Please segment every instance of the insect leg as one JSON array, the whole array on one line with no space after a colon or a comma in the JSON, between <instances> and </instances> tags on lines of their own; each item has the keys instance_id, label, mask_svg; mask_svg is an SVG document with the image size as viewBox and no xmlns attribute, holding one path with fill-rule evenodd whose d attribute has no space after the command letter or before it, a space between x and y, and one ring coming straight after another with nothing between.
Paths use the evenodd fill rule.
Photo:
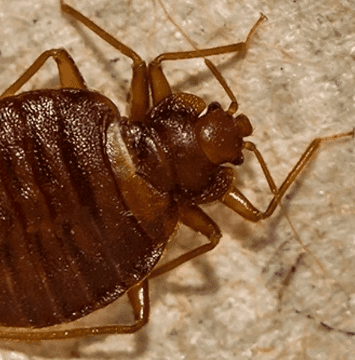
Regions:
<instances>
[{"instance_id":1,"label":"insect leg","mask_svg":"<svg viewBox=\"0 0 355 360\"><path fill-rule=\"evenodd\" d=\"M134 122L144 122L146 112L149 108L149 90L148 85L147 70L145 62L141 58L140 56L127 46L113 37L89 19L70 6L66 4L61 0L60 1L61 10L83 24L108 43L124 55L130 58L133 62L132 68L133 74L131 84L131 91L130 95L131 103L131 110L130 119Z\"/></svg>"},{"instance_id":2,"label":"insect leg","mask_svg":"<svg viewBox=\"0 0 355 360\"><path fill-rule=\"evenodd\" d=\"M240 215L250 221L257 222L270 216L274 211L285 193L290 186L296 179L302 171L313 158L317 150L321 145L323 143L351 136L354 137L354 130L352 131L327 137L317 138L313 140L286 178L279 189L277 189L265 162L254 144L250 142L245 142L243 145L244 148L253 152L257 158L261 166L270 188L274 196L265 212L260 211L251 204L250 202L236 187L232 186L229 191L225 194L221 200L222 202Z\"/></svg>"},{"instance_id":3,"label":"insect leg","mask_svg":"<svg viewBox=\"0 0 355 360\"><path fill-rule=\"evenodd\" d=\"M207 56L217 55L235 52L241 53L245 52L249 44L251 38L259 25L267 17L262 14L250 31L245 42L241 42L224 46L207 49L197 49L190 51L167 53L163 53L153 60L149 65L149 80L152 91L153 103L155 105L166 97L172 93L170 86L162 70L161 65L162 61L176 60L180 60L196 58L203 58ZM237 111L238 107L236 99L223 77L212 62L206 59L205 58L205 63L216 78L220 83L232 101L229 111L232 114Z\"/></svg>"},{"instance_id":4,"label":"insect leg","mask_svg":"<svg viewBox=\"0 0 355 360\"><path fill-rule=\"evenodd\" d=\"M53 57L57 64L62 89L63 88L69 88L86 89L86 86L81 74L80 73L73 60L69 54L65 49L54 49L43 52L25 72L21 75L19 79L12 84L0 97L0 99L5 97L14 95L43 65L49 57Z\"/></svg>"},{"instance_id":5,"label":"insect leg","mask_svg":"<svg viewBox=\"0 0 355 360\"><path fill-rule=\"evenodd\" d=\"M135 321L135 324L131 326L131 330L130 333L136 332L148 322L149 317L150 307L148 287L148 280L144 280L141 284L133 286L127 293L132 307Z\"/></svg>"},{"instance_id":6,"label":"insect leg","mask_svg":"<svg viewBox=\"0 0 355 360\"><path fill-rule=\"evenodd\" d=\"M148 322L149 314L149 303L148 280L144 280L143 282L131 288L128 292L129 299L132 306L135 320L134 325L116 325L98 326L77 328L73 328L66 330L40 330L32 329L0 330L0 339L5 340L31 341L38 340L55 340L97 335L118 334L125 334L134 333L137 331Z\"/></svg>"},{"instance_id":7,"label":"insect leg","mask_svg":"<svg viewBox=\"0 0 355 360\"><path fill-rule=\"evenodd\" d=\"M213 220L196 205L191 205L179 204L179 209L180 221L185 225L189 227L193 230L202 234L208 238L209 242L186 253L153 270L149 276L149 278L155 277L165 273L196 257L209 251L216 247L222 235L218 226Z\"/></svg>"}]
</instances>

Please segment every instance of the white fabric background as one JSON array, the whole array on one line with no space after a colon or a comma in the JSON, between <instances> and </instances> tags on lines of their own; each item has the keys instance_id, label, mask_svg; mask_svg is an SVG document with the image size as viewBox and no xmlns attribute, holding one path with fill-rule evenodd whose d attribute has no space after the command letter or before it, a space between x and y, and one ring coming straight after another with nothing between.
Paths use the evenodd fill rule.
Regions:
<instances>
[{"instance_id":1,"label":"white fabric background","mask_svg":"<svg viewBox=\"0 0 355 360\"><path fill-rule=\"evenodd\" d=\"M209 359L352 359L355 349L355 339L336 332L327 332L319 327L319 321L346 330L355 331L355 270L354 174L355 170L354 139L322 147L322 152L290 191L283 203L295 230L290 225L279 208L270 219L256 225L248 223L221 205L214 204L206 209L220 225L225 235L217 249L202 258L151 282L151 319L149 325L136 335L28 344L0 343L0 359L59 359L75 357L99 359ZM262 11L269 18L259 28L244 59L228 56L215 59L239 101L241 111L248 115L255 130L250 140L256 143L269 165L276 182L280 184L313 138L351 130L354 126L355 8L352 0L288 0L284 1L264 0L164 0L169 12L200 48L242 41ZM0 92L23 72L41 52L54 47L65 47L72 55L90 87L103 93L113 100L124 115L130 76L130 62L85 29L71 22L60 14L58 0L0 0ZM162 52L192 49L164 14L157 0L80 0L70 3L127 44L149 61ZM165 68L175 91L193 92L208 101L219 101L226 107L229 102L223 91L206 69L201 60L169 64ZM246 156L246 164L238 170L239 186L262 209L270 198L264 179L253 158ZM129 308L123 299L85 323L129 320ZM304 256L280 303L278 296L281 285L280 275L285 274L304 250L297 243L295 231L313 255ZM26 90L57 86L56 68L52 61L28 85ZM172 253L186 249L199 241L199 237L182 228L172 244ZM307 319L307 314L318 320Z\"/></svg>"}]
</instances>

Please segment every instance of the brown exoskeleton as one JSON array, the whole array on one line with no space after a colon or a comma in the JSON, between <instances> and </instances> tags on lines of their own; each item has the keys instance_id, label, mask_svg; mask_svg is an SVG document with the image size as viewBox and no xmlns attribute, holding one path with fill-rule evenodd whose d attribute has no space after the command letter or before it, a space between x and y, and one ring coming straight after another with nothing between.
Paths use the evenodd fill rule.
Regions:
<instances>
[{"instance_id":1,"label":"brown exoskeleton","mask_svg":"<svg viewBox=\"0 0 355 360\"><path fill-rule=\"evenodd\" d=\"M131 49L111 36L73 8L61 1L61 10L85 25L132 61L131 104L129 118L122 117L114 104L107 97L88 89L72 58L65 49L52 49L41 54L22 76L0 96L0 187L1 191L0 246L0 324L10 328L0 332L0 338L22 340L60 339L100 334L134 333L147 323L149 314L148 281L152 278L167 272L192 259L211 250L218 244L221 234L219 226L198 206L218 200L246 219L255 222L270 216L287 190L307 164L322 143L352 136L354 131L313 140L280 187L276 186L260 153L253 143L244 139L252 134L251 121L243 114L234 116L238 109L237 101L219 72L209 60L204 61L232 99L227 111L217 102L207 105L200 97L186 93L173 94L161 67L161 62L196 58L235 52L245 52L252 36L264 16L253 26L245 42L208 49L162 54L148 65ZM260 164L274 197L265 211L257 210L233 183L234 171L222 164L242 165L244 150L253 152ZM112 325L60 330L50 327L76 320L110 304L127 291L136 321L131 325ZM206 236L209 242L160 266L156 266L179 221ZM61 86L60 90L44 89L15 95L51 56L57 62Z\"/></svg>"}]
</instances>

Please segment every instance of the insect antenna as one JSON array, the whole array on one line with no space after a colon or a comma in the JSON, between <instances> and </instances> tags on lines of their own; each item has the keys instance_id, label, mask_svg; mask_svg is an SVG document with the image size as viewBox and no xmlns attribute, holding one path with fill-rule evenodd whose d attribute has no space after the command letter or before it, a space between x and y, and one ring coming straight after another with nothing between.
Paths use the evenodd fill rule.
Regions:
<instances>
[{"instance_id":1,"label":"insect antenna","mask_svg":"<svg viewBox=\"0 0 355 360\"><path fill-rule=\"evenodd\" d=\"M212 61L204 57L204 61L206 65L223 88L227 94L231 101L231 103L227 111L228 114L233 115L238 109L238 103L236 98L223 76ZM192 40L170 14L161 0L157 0L163 10L167 18L180 33L185 39L195 50L199 50L196 43ZM245 51L249 44L252 37L260 23L267 18L264 14L261 14L259 19L254 25L250 31L245 42Z\"/></svg>"}]
</instances>

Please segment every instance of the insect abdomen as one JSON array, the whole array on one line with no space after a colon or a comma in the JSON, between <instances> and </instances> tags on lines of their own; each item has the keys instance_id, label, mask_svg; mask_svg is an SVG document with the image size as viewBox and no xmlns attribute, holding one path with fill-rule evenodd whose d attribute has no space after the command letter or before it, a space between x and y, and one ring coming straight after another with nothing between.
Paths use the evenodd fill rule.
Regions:
<instances>
[{"instance_id":1,"label":"insect abdomen","mask_svg":"<svg viewBox=\"0 0 355 360\"><path fill-rule=\"evenodd\" d=\"M42 327L73 320L87 314L112 302L151 270L160 256L162 249L154 248L152 241L141 228L125 206L114 178L105 151L105 133L110 122L118 119L119 115L103 96L92 92L67 89L63 90L37 91L3 99L1 103L0 126L0 325L23 327L31 326ZM154 252L156 261L145 265L144 259ZM136 255L131 259L130 252L133 247Z\"/></svg>"}]
</instances>

